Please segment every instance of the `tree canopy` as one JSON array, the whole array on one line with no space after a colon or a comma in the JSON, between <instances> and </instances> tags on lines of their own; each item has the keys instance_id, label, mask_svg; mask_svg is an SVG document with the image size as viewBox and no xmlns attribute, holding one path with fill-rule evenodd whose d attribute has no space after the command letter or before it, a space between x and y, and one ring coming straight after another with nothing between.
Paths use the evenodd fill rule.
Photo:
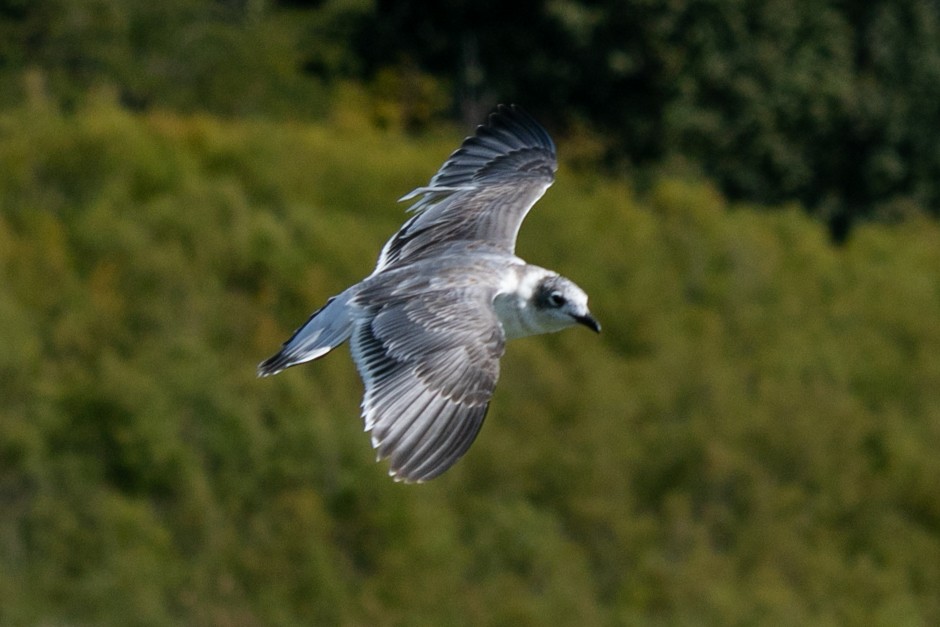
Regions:
<instances>
[{"instance_id":1,"label":"tree canopy","mask_svg":"<svg viewBox=\"0 0 940 627\"><path fill-rule=\"evenodd\" d=\"M336 0L0 0L0 625L405 625L940 624L940 226L936 223L939 116L936 1L869 2L525 0L521 3ZM570 276L588 292L603 335L574 331L509 343L490 415L469 454L443 476L422 486L395 485L375 458L358 417L362 386L343 348L319 362L258 381L254 370L315 307L370 272L381 246L407 216L393 199L426 182L468 129L497 101L516 101L549 125L560 151L558 181L528 217L519 239L520 256ZM818 224L822 218L836 236L852 235L835 248Z\"/></svg>"},{"instance_id":2,"label":"tree canopy","mask_svg":"<svg viewBox=\"0 0 940 627\"><path fill-rule=\"evenodd\" d=\"M916 212L940 213L940 6L933 0L850 2L687 0L666 3L643 0L528 0L510 3L481 0L441 3L351 0L303 2L228 1L44 0L29 2L6 1L0 11L0 77L12 87L25 69L39 69L47 90L66 105L77 100L93 85L111 84L127 106L312 119L323 118L336 85L349 80L366 81L375 97L376 119L401 118L409 128L420 128L437 115L461 111L467 123L475 123L498 101L516 101L560 129L592 129L604 140L600 157L609 164L644 168L682 162L712 178L729 197L771 205L795 199L829 223L837 239L860 217L892 222ZM14 103L23 90L11 87L2 98Z\"/></svg>"},{"instance_id":3,"label":"tree canopy","mask_svg":"<svg viewBox=\"0 0 940 627\"><path fill-rule=\"evenodd\" d=\"M762 212L729 203L713 185L661 174L643 195L624 183L574 171L564 158L558 181L527 219L518 244L523 258L563 271L588 291L603 334L577 330L510 343L490 414L469 454L444 476L420 486L395 485L376 462L357 413L362 387L345 350L269 379L255 379L255 369L318 304L370 272L377 252L405 215L393 198L425 181L454 145L454 132L418 138L373 130L348 102L328 124L228 120L202 115L136 114L101 101L68 114L40 104L0 114L0 574L0 624L134 624L283 625L310 624L933 624L940 621L940 457L940 228L924 217L896 227L863 225L841 250L831 247L815 222L794 207Z\"/></svg>"}]
</instances>

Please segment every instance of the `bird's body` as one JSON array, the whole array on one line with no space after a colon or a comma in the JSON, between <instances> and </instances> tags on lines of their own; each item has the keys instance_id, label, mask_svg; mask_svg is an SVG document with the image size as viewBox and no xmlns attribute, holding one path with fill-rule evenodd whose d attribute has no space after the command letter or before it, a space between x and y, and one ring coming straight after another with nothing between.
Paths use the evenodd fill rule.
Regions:
<instances>
[{"instance_id":1,"label":"bird's body","mask_svg":"<svg viewBox=\"0 0 940 627\"><path fill-rule=\"evenodd\" d=\"M587 308L587 295L572 282L551 271L527 263L514 255L516 234L528 210L552 183L556 166L554 146L548 135L533 119L516 107L502 107L446 161L427 187L418 188L403 199L423 196L411 209L415 214L384 246L373 274L328 301L285 343L280 352L259 365L259 376L273 375L290 366L317 359L347 340L366 389L362 405L365 426L379 457L390 459L390 474L399 481L423 481L441 474L466 452L482 425L498 376L506 340L556 331L580 322L597 331L599 327Z\"/></svg>"}]
</instances>

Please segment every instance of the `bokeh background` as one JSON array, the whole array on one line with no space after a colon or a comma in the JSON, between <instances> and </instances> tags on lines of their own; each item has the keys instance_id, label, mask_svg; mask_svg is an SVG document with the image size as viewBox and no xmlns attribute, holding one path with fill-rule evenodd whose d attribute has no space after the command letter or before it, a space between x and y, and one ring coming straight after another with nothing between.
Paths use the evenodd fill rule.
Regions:
<instances>
[{"instance_id":1,"label":"bokeh background","mask_svg":"<svg viewBox=\"0 0 940 627\"><path fill-rule=\"evenodd\" d=\"M544 625L931 625L940 623L940 31L937 1L542 0L433 3L356 0L3 0L0 4L0 625ZM557 182L526 220L517 252L532 262L559 270L587 289L604 334L577 330L510 343L488 420L468 455L440 479L418 486L394 484L375 460L357 414L362 387L346 350L264 381L254 370L324 300L370 272L382 244L405 218L395 199L422 183L497 102L517 102L541 120L557 139L561 163Z\"/></svg>"}]
</instances>

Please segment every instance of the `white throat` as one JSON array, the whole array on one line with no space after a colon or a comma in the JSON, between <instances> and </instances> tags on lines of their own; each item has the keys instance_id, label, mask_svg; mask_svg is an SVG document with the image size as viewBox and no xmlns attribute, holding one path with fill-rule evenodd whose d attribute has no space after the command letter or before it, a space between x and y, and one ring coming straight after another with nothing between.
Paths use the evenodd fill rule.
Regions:
<instances>
[{"instance_id":1,"label":"white throat","mask_svg":"<svg viewBox=\"0 0 940 627\"><path fill-rule=\"evenodd\" d=\"M495 312L502 325L507 340L530 336L560 330L556 325L549 324L539 313L533 303L533 296L536 288L542 279L554 273L536 266L525 265L511 270L505 278L493 302Z\"/></svg>"}]
</instances>

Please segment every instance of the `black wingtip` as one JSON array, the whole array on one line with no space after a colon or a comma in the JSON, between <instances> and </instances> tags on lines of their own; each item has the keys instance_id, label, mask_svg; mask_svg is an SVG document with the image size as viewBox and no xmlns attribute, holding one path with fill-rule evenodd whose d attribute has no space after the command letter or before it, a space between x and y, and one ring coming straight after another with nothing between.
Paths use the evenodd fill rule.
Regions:
<instances>
[{"instance_id":1,"label":"black wingtip","mask_svg":"<svg viewBox=\"0 0 940 627\"><path fill-rule=\"evenodd\" d=\"M556 151L554 141L542 125L522 107L516 104L498 104L488 117L486 124L480 125L477 129L477 136L484 135L494 130L503 129L514 135L525 138L533 146L540 146L548 150L554 155Z\"/></svg>"},{"instance_id":2,"label":"black wingtip","mask_svg":"<svg viewBox=\"0 0 940 627\"><path fill-rule=\"evenodd\" d=\"M262 378L274 375L278 373L287 367L286 360L283 351L281 351L260 363L257 368L257 377Z\"/></svg>"},{"instance_id":3,"label":"black wingtip","mask_svg":"<svg viewBox=\"0 0 940 627\"><path fill-rule=\"evenodd\" d=\"M465 138L460 147L452 153L431 180L428 186L421 187L404 196L402 201L424 193L426 201L412 206L410 211L419 212L424 210L435 192L448 193L504 177L514 181L526 177L536 177L550 183L557 168L555 145L548 133L537 121L516 105L498 105L488 118L486 124L479 126L475 135Z\"/></svg>"}]
</instances>

